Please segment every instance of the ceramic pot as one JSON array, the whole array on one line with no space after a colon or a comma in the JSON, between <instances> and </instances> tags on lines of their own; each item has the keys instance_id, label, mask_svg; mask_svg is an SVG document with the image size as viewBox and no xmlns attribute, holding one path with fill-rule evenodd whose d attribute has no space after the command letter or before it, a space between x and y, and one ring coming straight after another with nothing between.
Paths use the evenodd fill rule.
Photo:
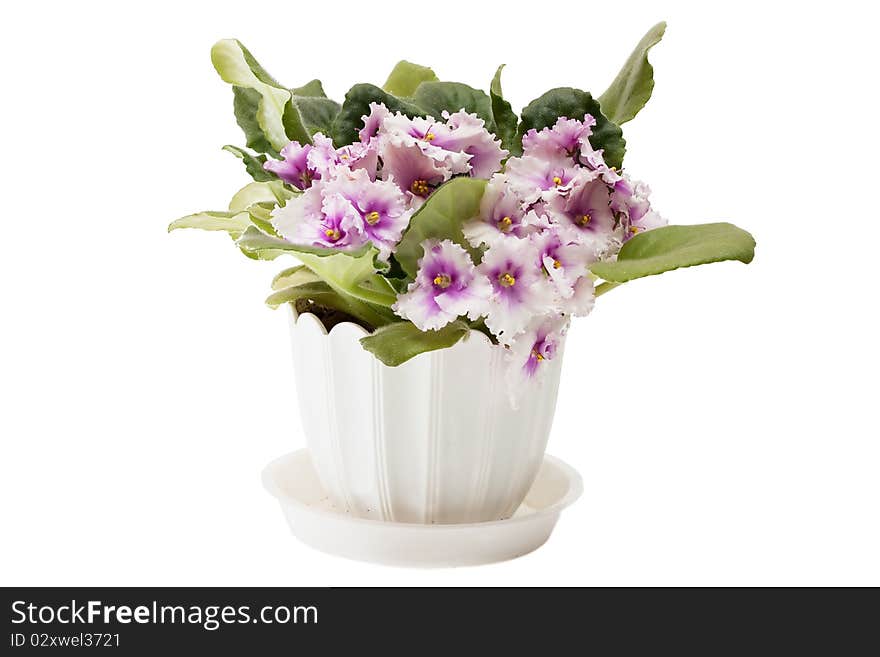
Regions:
<instances>
[{"instance_id":1,"label":"ceramic pot","mask_svg":"<svg viewBox=\"0 0 880 657\"><path fill-rule=\"evenodd\" d=\"M359 339L368 333L355 323L341 323L328 332L314 314L298 314L288 305L300 418L315 470L333 505L358 517L410 523L462 523L498 520L510 517L524 499L542 463L555 409L563 349L547 364L546 378L513 409L505 381L505 350L477 331L451 348L421 354L397 367L387 367L360 346Z\"/></svg>"}]
</instances>

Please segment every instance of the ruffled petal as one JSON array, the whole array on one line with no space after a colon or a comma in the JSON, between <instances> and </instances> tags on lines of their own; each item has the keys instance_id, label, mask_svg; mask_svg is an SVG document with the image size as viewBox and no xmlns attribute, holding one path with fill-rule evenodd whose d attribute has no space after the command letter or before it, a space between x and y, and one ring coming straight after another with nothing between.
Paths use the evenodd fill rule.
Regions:
<instances>
[{"instance_id":1,"label":"ruffled petal","mask_svg":"<svg viewBox=\"0 0 880 657\"><path fill-rule=\"evenodd\" d=\"M520 400L543 378L548 363L558 355L562 348L564 337L569 325L569 319L563 316L556 313L532 319L524 330L512 343L507 353L507 367L506 376L510 400L513 406L517 407Z\"/></svg>"},{"instance_id":2,"label":"ruffled petal","mask_svg":"<svg viewBox=\"0 0 880 657\"><path fill-rule=\"evenodd\" d=\"M485 305L485 299L490 292L488 281L478 273L468 253L460 246L449 240L427 240L422 244L423 255L419 262L415 280L409 285L406 293L400 296L393 308L397 314L411 321L422 330L438 329L459 316L468 315L475 317L481 315Z\"/></svg>"},{"instance_id":3,"label":"ruffled petal","mask_svg":"<svg viewBox=\"0 0 880 657\"><path fill-rule=\"evenodd\" d=\"M437 303L435 297L428 287L416 286L411 286L408 292L399 296L392 308L396 314L410 321L422 331L437 330L456 319L457 315L443 310Z\"/></svg>"},{"instance_id":4,"label":"ruffled petal","mask_svg":"<svg viewBox=\"0 0 880 657\"><path fill-rule=\"evenodd\" d=\"M573 295L568 299L564 301L562 307L565 313L574 316L582 317L587 315L592 311L595 301L595 290L593 282L590 277L585 275L578 279L573 288Z\"/></svg>"}]
</instances>

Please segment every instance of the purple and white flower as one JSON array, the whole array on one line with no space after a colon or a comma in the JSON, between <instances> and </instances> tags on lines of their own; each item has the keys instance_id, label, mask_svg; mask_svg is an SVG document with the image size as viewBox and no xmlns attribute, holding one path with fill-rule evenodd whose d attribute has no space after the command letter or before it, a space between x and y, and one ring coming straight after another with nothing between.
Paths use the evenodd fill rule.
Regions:
<instances>
[{"instance_id":1,"label":"purple and white flower","mask_svg":"<svg viewBox=\"0 0 880 657\"><path fill-rule=\"evenodd\" d=\"M461 111L450 114L444 111L442 122L430 116L411 118L399 113L382 116L376 132L385 147L415 147L426 157L431 159L439 166L449 171L451 175L468 174L473 176L487 178L501 169L501 163L508 153L485 127L485 122L476 115ZM376 110L377 115L381 115L381 110Z\"/></svg>"},{"instance_id":2,"label":"purple and white flower","mask_svg":"<svg viewBox=\"0 0 880 657\"><path fill-rule=\"evenodd\" d=\"M518 158L511 158L507 161L506 172L511 189L527 204L535 203L541 200L547 201L565 194L580 171L570 159L562 156L557 155L550 157L525 156Z\"/></svg>"},{"instance_id":3,"label":"purple and white flower","mask_svg":"<svg viewBox=\"0 0 880 657\"><path fill-rule=\"evenodd\" d=\"M631 222L624 237L624 242L639 233L668 225L667 220L654 210L650 210L643 215L639 221L635 222Z\"/></svg>"},{"instance_id":4,"label":"purple and white flower","mask_svg":"<svg viewBox=\"0 0 880 657\"><path fill-rule=\"evenodd\" d=\"M551 222L561 226L574 240L592 245L597 253L605 249L608 243L613 237L616 221L611 206L611 194L610 190L599 172L580 168L576 177L571 181L570 190L567 196L558 196L551 199L545 206Z\"/></svg>"},{"instance_id":5,"label":"purple and white flower","mask_svg":"<svg viewBox=\"0 0 880 657\"><path fill-rule=\"evenodd\" d=\"M426 156L417 145L408 145L400 143L384 142L380 148L383 164L380 177L385 180L392 180L402 190L407 194L409 201L413 207L419 207L435 188L450 178L453 173L448 169L438 164L433 158Z\"/></svg>"},{"instance_id":6,"label":"purple and white flower","mask_svg":"<svg viewBox=\"0 0 880 657\"><path fill-rule=\"evenodd\" d=\"M370 114L361 117L364 123L364 127L359 132L360 143L367 144L378 135L380 129L385 119L391 115L391 113L384 104L374 102L369 104Z\"/></svg>"},{"instance_id":7,"label":"purple and white flower","mask_svg":"<svg viewBox=\"0 0 880 657\"><path fill-rule=\"evenodd\" d=\"M334 168L340 165L340 158L330 138L320 133L316 133L312 138L312 145L308 152L307 159L308 166L310 170L320 173L322 179L329 176Z\"/></svg>"},{"instance_id":8,"label":"purple and white flower","mask_svg":"<svg viewBox=\"0 0 880 657\"><path fill-rule=\"evenodd\" d=\"M300 197L289 200L285 206L275 209L272 213L271 223L280 236L294 244L313 247L331 248L343 250L355 250L366 244L367 238L362 229L361 217L352 204L342 195L335 193L325 194L324 185L319 183L308 188Z\"/></svg>"},{"instance_id":9,"label":"purple and white flower","mask_svg":"<svg viewBox=\"0 0 880 657\"><path fill-rule=\"evenodd\" d=\"M530 130L523 137L524 155L537 157L541 159L568 158L577 164L600 172L609 184L613 184L621 177L615 170L608 167L603 156L603 149L595 150L589 139L592 134L592 129L596 124L596 118L586 113L582 121L560 117L554 126L545 128L540 131Z\"/></svg>"},{"instance_id":10,"label":"purple and white flower","mask_svg":"<svg viewBox=\"0 0 880 657\"><path fill-rule=\"evenodd\" d=\"M471 169L469 162L471 155L457 148L446 148L442 144L449 136L450 130L448 126L430 116L411 118L398 112L385 118L379 130L379 135L384 147L408 147L417 148L425 158L429 158L452 174L467 174Z\"/></svg>"},{"instance_id":11,"label":"purple and white flower","mask_svg":"<svg viewBox=\"0 0 880 657\"><path fill-rule=\"evenodd\" d=\"M490 286L486 278L477 271L468 253L459 245L449 240L426 240L422 245L424 253L418 264L418 271L415 279L408 287L407 292L399 296L392 308L398 315L410 321L422 331L436 330L464 315L474 319L479 317L490 293Z\"/></svg>"},{"instance_id":12,"label":"purple and white flower","mask_svg":"<svg viewBox=\"0 0 880 657\"><path fill-rule=\"evenodd\" d=\"M379 249L381 259L387 260L408 224L413 211L409 209L406 196L392 181L371 180L367 171L363 169L356 169L344 177L338 177L328 182L323 186L324 194L340 196L350 203L357 214L359 231Z\"/></svg>"},{"instance_id":13,"label":"purple and white flower","mask_svg":"<svg viewBox=\"0 0 880 657\"><path fill-rule=\"evenodd\" d=\"M622 176L614 185L611 202L612 209L620 215L624 229L623 241L627 240L638 233L665 225L667 223L657 212L652 210L649 199L650 189L646 184L640 181L633 181L627 176Z\"/></svg>"},{"instance_id":14,"label":"purple and white flower","mask_svg":"<svg viewBox=\"0 0 880 657\"><path fill-rule=\"evenodd\" d=\"M267 160L263 165L264 169L275 174L282 180L301 190L309 189L314 181L322 179L322 170L314 167L309 161L309 157L313 148L311 144L302 145L296 141L292 141L280 151L283 160Z\"/></svg>"},{"instance_id":15,"label":"purple and white flower","mask_svg":"<svg viewBox=\"0 0 880 657\"><path fill-rule=\"evenodd\" d=\"M575 286L580 279L588 274L588 265L596 260L596 254L591 244L569 240L565 232L554 230L546 230L531 237L534 244L537 256L537 266L543 270L555 287L557 292L562 299L571 299L575 291Z\"/></svg>"},{"instance_id":16,"label":"purple and white flower","mask_svg":"<svg viewBox=\"0 0 880 657\"><path fill-rule=\"evenodd\" d=\"M473 247L492 244L509 236L524 237L549 224L545 218L539 215L533 210L526 210L521 200L512 190L505 175L497 174L490 179L481 201L479 216L463 225L463 233Z\"/></svg>"},{"instance_id":17,"label":"purple and white flower","mask_svg":"<svg viewBox=\"0 0 880 657\"><path fill-rule=\"evenodd\" d=\"M371 180L375 180L377 176L379 162L378 151L378 145L374 142L367 144L360 142L354 142L354 143L337 149L338 163L354 171L359 170L363 170L367 172Z\"/></svg>"},{"instance_id":18,"label":"purple and white flower","mask_svg":"<svg viewBox=\"0 0 880 657\"><path fill-rule=\"evenodd\" d=\"M548 127L538 131L531 129L522 137L524 155L546 159L550 159L562 156L571 158L576 161L585 143L589 145L588 139L596 122L592 115L586 114L583 121L560 117L552 128Z\"/></svg>"},{"instance_id":19,"label":"purple and white flower","mask_svg":"<svg viewBox=\"0 0 880 657\"><path fill-rule=\"evenodd\" d=\"M446 130L440 130L432 143L447 150L463 152L469 156L470 174L475 177L484 178L490 177L501 169L501 162L508 156L509 152L501 147L501 142L494 137L485 127L485 122L475 114L471 114L462 110L451 114L444 111L443 115L446 120Z\"/></svg>"},{"instance_id":20,"label":"purple and white flower","mask_svg":"<svg viewBox=\"0 0 880 657\"><path fill-rule=\"evenodd\" d=\"M562 348L564 337L569 325L569 319L555 312L532 320L527 328L512 343L508 352L508 382L511 400L515 403L528 386L543 375L548 363L556 357Z\"/></svg>"},{"instance_id":21,"label":"purple and white flower","mask_svg":"<svg viewBox=\"0 0 880 657\"><path fill-rule=\"evenodd\" d=\"M310 171L316 172L320 178L324 180L342 175L347 175L352 171L364 170L368 173L371 179L375 179L378 166L378 157L377 144L373 143L367 145L359 142L337 149L333 146L332 140L321 133L316 133L313 137L313 144L308 153L307 160Z\"/></svg>"},{"instance_id":22,"label":"purple and white flower","mask_svg":"<svg viewBox=\"0 0 880 657\"><path fill-rule=\"evenodd\" d=\"M627 221L638 221L650 208L649 196L650 190L647 185L638 181L633 181L627 176L623 176L614 184L611 200L611 206L614 211L624 215Z\"/></svg>"},{"instance_id":23,"label":"purple and white flower","mask_svg":"<svg viewBox=\"0 0 880 657\"><path fill-rule=\"evenodd\" d=\"M541 269L536 266L537 252L533 243L528 239L511 238L495 243L485 254L477 270L488 278L491 288L486 311L485 324L500 341L507 343L524 329L533 316L545 314L555 306L555 296L553 288L547 281Z\"/></svg>"},{"instance_id":24,"label":"purple and white flower","mask_svg":"<svg viewBox=\"0 0 880 657\"><path fill-rule=\"evenodd\" d=\"M568 298L563 300L560 306L561 310L567 315L581 317L588 315L593 309L595 301L595 289L593 281L589 274L585 274L576 281L573 287L573 294Z\"/></svg>"}]
</instances>

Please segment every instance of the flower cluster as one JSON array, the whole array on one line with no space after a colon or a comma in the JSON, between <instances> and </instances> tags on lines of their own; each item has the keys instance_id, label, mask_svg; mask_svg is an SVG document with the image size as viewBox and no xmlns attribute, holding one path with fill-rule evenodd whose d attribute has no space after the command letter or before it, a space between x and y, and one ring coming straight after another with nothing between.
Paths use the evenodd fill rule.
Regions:
<instances>
[{"instance_id":1,"label":"flower cluster","mask_svg":"<svg viewBox=\"0 0 880 657\"><path fill-rule=\"evenodd\" d=\"M356 143L336 149L329 138L320 133L314 135L312 144L291 143L282 150L283 161L268 160L264 167L303 192L302 197L273 212L273 226L282 237L296 244L352 251L371 241L379 249L381 258L387 261L408 224L412 214L439 185L457 175L488 177L500 169L502 161L508 154L485 128L483 119L463 111L452 114L444 112L442 122L429 117L411 119L401 113L391 114L384 105L372 103Z\"/></svg>"},{"instance_id":2,"label":"flower cluster","mask_svg":"<svg viewBox=\"0 0 880 657\"><path fill-rule=\"evenodd\" d=\"M589 141L595 121L587 114L582 121L561 117L552 128L528 131L523 140L523 156L508 159L504 171L492 174L482 201L479 215L464 225L464 235L472 248L483 255L477 265L464 248L448 240L426 243L418 276L396 303L395 311L423 330L437 329L460 316L483 319L494 336L508 348L515 375L529 380L541 371L541 363L552 359L572 316L586 316L594 305L594 287L588 268L595 260L613 257L624 242L634 234L666 223L650 208L648 187L605 165L602 150L594 150Z\"/></svg>"},{"instance_id":3,"label":"flower cluster","mask_svg":"<svg viewBox=\"0 0 880 657\"><path fill-rule=\"evenodd\" d=\"M436 330L461 317L481 321L506 348L517 378L532 379L555 354L572 316L588 315L594 304L594 288L588 266L600 259L612 258L631 235L666 223L650 207L648 187L605 164L602 150L595 150L589 141L596 120L588 114L581 120L562 117L551 127L529 131L523 138L523 155L505 160L508 154L478 116L461 111L435 118L410 118L374 102L355 143L338 149L320 132L309 146L293 142L282 151L283 161L267 161L264 167L304 193L273 212L272 225L282 237L296 244L354 250L371 241L388 262L414 213L437 186L457 175L489 178L478 215L464 223L465 245L446 239L425 241L416 276L392 308L423 331Z\"/></svg>"}]
</instances>

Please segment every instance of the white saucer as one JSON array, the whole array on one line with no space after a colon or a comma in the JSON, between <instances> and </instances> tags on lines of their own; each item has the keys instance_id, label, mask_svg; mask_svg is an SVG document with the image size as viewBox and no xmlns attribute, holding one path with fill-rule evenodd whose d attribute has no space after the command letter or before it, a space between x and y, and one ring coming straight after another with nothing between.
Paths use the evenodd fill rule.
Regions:
<instances>
[{"instance_id":1,"label":"white saucer","mask_svg":"<svg viewBox=\"0 0 880 657\"><path fill-rule=\"evenodd\" d=\"M551 456L546 456L535 481L521 506L511 518L497 521L462 524L413 524L356 518L332 506L315 473L307 448L277 458L264 469L262 476L264 486L279 501L293 534L303 542L321 551L352 559L398 566L421 567L446 567L484 564L516 558L537 549L548 539L562 510L578 498L583 490L581 477L573 468Z\"/></svg>"}]
</instances>

